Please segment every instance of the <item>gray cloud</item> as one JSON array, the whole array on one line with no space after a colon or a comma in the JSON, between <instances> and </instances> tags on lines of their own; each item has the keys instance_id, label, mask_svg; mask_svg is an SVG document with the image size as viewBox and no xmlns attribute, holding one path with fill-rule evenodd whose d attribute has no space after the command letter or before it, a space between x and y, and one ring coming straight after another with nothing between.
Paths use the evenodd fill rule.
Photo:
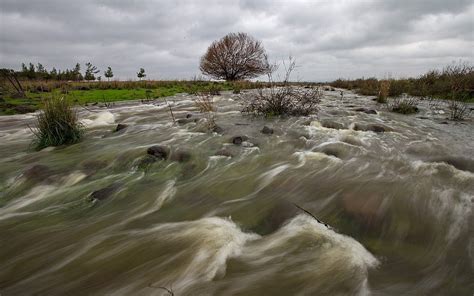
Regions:
<instances>
[{"instance_id":1,"label":"gray cloud","mask_svg":"<svg viewBox=\"0 0 474 296\"><path fill-rule=\"evenodd\" d=\"M22 62L41 62L48 68L54 67L61 68L71 67L77 62L84 63L90 60L102 70L111 65L117 77L123 79L134 78L139 67L145 67L149 78L163 79L188 78L198 74L199 59L212 41L230 32L244 31L260 39L273 59L280 60L291 54L296 58L299 65L295 78L317 81L331 80L340 77L380 76L401 76L416 75L431 68L438 68L457 60L474 61L474 4L469 0L369 1L260 1L242 0L237 2L210 0L206 1L102 0L82 0L74 1L52 0L35 1L23 0L0 0L0 66L18 69Z\"/></svg>"}]
</instances>

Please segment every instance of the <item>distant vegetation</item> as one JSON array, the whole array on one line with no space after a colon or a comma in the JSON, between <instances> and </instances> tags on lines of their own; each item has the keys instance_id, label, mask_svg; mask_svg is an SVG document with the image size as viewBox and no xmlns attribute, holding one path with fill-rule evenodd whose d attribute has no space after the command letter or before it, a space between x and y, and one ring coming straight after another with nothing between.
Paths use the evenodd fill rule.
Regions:
<instances>
[{"instance_id":1,"label":"distant vegetation","mask_svg":"<svg viewBox=\"0 0 474 296\"><path fill-rule=\"evenodd\" d=\"M373 78L364 78L352 80L339 79L331 83L331 86L353 90L362 95L384 96L388 91L388 96L393 97L399 96L405 93L413 96L452 100L463 101L473 101L474 97L474 67L467 63L460 62L460 63L447 66L441 70L432 70L416 78L380 80Z\"/></svg>"}]
</instances>

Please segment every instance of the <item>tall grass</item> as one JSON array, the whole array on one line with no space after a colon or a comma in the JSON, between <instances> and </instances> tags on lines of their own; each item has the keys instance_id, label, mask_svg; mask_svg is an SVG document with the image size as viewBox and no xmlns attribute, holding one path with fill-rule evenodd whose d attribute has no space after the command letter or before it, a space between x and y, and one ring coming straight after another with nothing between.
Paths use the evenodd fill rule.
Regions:
<instances>
[{"instance_id":1,"label":"tall grass","mask_svg":"<svg viewBox=\"0 0 474 296\"><path fill-rule=\"evenodd\" d=\"M76 111L72 108L72 104L67 100L62 97L56 97L54 96L44 101L44 109L36 116L36 120L32 129L35 136L33 143L34 144L36 151L50 146L57 146L77 143L81 139L83 132L82 126L78 119Z\"/></svg>"}]
</instances>

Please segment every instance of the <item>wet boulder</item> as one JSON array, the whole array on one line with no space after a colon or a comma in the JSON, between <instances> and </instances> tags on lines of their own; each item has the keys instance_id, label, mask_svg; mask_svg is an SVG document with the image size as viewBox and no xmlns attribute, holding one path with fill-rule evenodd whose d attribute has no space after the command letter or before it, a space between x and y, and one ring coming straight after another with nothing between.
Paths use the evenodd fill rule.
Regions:
<instances>
[{"instance_id":1,"label":"wet boulder","mask_svg":"<svg viewBox=\"0 0 474 296\"><path fill-rule=\"evenodd\" d=\"M274 132L273 128L267 127L269 126L264 126L262 130L261 129L261 133L266 134L273 134Z\"/></svg>"},{"instance_id":2,"label":"wet boulder","mask_svg":"<svg viewBox=\"0 0 474 296\"><path fill-rule=\"evenodd\" d=\"M151 155L159 159L164 159L165 161L168 157L170 153L170 148L166 146L156 145L152 146L147 149L147 154Z\"/></svg>"},{"instance_id":3,"label":"wet boulder","mask_svg":"<svg viewBox=\"0 0 474 296\"><path fill-rule=\"evenodd\" d=\"M231 142L235 145L242 145L242 143L248 140L248 137L246 136L234 136L233 138L232 136Z\"/></svg>"},{"instance_id":4,"label":"wet boulder","mask_svg":"<svg viewBox=\"0 0 474 296\"><path fill-rule=\"evenodd\" d=\"M128 125L124 124L118 124L116 127L115 132L117 132L125 129L129 126Z\"/></svg>"},{"instance_id":5,"label":"wet boulder","mask_svg":"<svg viewBox=\"0 0 474 296\"><path fill-rule=\"evenodd\" d=\"M108 198L112 195L117 192L120 187L120 186L117 182L106 187L95 191L90 194L88 198L91 201L99 201L104 200Z\"/></svg>"},{"instance_id":6,"label":"wet boulder","mask_svg":"<svg viewBox=\"0 0 474 296\"><path fill-rule=\"evenodd\" d=\"M346 129L346 127L341 123L329 120L322 120L320 125L326 128L341 130L342 129Z\"/></svg>"}]
</instances>

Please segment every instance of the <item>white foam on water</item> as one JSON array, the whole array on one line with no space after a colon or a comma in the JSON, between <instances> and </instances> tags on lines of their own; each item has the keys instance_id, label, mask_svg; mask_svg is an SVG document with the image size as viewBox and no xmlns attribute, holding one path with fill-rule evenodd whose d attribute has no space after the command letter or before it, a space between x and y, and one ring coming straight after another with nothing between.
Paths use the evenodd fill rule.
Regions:
<instances>
[{"instance_id":1,"label":"white foam on water","mask_svg":"<svg viewBox=\"0 0 474 296\"><path fill-rule=\"evenodd\" d=\"M113 124L115 123L115 118L114 114L108 111L102 111L104 112L96 113L91 113L89 118L85 118L80 120L81 123L87 128L102 126Z\"/></svg>"},{"instance_id":2,"label":"white foam on water","mask_svg":"<svg viewBox=\"0 0 474 296\"><path fill-rule=\"evenodd\" d=\"M82 172L78 171L75 171L63 178L63 186L66 187L72 186L78 183L88 176Z\"/></svg>"}]
</instances>

